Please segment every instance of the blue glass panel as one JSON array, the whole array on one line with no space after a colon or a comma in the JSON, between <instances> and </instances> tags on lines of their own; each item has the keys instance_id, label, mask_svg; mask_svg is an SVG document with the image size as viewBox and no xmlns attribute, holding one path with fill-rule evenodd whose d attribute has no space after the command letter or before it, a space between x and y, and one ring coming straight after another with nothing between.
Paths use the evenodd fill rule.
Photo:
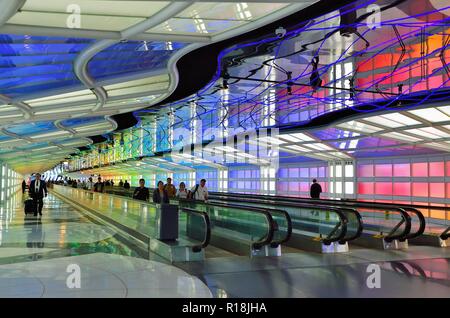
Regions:
<instances>
[{"instance_id":1,"label":"blue glass panel","mask_svg":"<svg viewBox=\"0 0 450 318\"><path fill-rule=\"evenodd\" d=\"M278 171L278 177L281 178L287 178L288 176L288 169L286 168L280 168Z\"/></svg>"},{"instance_id":2,"label":"blue glass panel","mask_svg":"<svg viewBox=\"0 0 450 318\"><path fill-rule=\"evenodd\" d=\"M13 139L13 138L8 136L2 135L0 135L0 141L5 141Z\"/></svg>"},{"instance_id":3,"label":"blue glass panel","mask_svg":"<svg viewBox=\"0 0 450 318\"><path fill-rule=\"evenodd\" d=\"M61 122L62 125L66 127L75 127L75 126L91 124L96 122L100 122L105 121L104 117L98 116L94 117L88 117L78 118L68 119Z\"/></svg>"},{"instance_id":4,"label":"blue glass panel","mask_svg":"<svg viewBox=\"0 0 450 318\"><path fill-rule=\"evenodd\" d=\"M331 142L330 145L340 149L352 149L359 148L357 149L376 147L380 147L393 146L401 144L401 142L396 141L382 138L374 137L366 137L356 140L351 140L339 142Z\"/></svg>"},{"instance_id":5,"label":"blue glass panel","mask_svg":"<svg viewBox=\"0 0 450 318\"><path fill-rule=\"evenodd\" d=\"M32 65L36 65L59 64L63 63L70 64L76 56L76 54L70 54L56 55L48 54L50 55L36 56L0 56L0 67L22 67Z\"/></svg>"},{"instance_id":6,"label":"blue glass panel","mask_svg":"<svg viewBox=\"0 0 450 318\"><path fill-rule=\"evenodd\" d=\"M180 49L189 44L183 43L178 43L172 42L172 50L166 50L166 42L150 42L132 41L124 43L118 43L95 55L88 65L89 74L97 79L103 79L113 75L129 73L146 70L164 68L170 57Z\"/></svg>"},{"instance_id":7,"label":"blue glass panel","mask_svg":"<svg viewBox=\"0 0 450 318\"><path fill-rule=\"evenodd\" d=\"M26 123L7 127L7 130L11 132L16 134L25 136L28 135L33 135L46 132L52 131L56 131L57 129L51 121L47 121L49 122L42 122Z\"/></svg>"},{"instance_id":8,"label":"blue glass panel","mask_svg":"<svg viewBox=\"0 0 450 318\"><path fill-rule=\"evenodd\" d=\"M96 40L90 39L80 39L55 37L20 35L3 35L0 35L0 67L2 67L2 71L0 75L0 93L8 96L14 98L27 94L31 94L65 87L69 88L73 85L79 85L81 84L73 73L73 62L79 52L83 50Z\"/></svg>"},{"instance_id":9,"label":"blue glass panel","mask_svg":"<svg viewBox=\"0 0 450 318\"><path fill-rule=\"evenodd\" d=\"M60 73L66 73L71 72L73 68L71 64L54 64L52 65L25 66L24 67L4 69L0 74L0 78L23 77L49 74Z\"/></svg>"},{"instance_id":10,"label":"blue glass panel","mask_svg":"<svg viewBox=\"0 0 450 318\"><path fill-rule=\"evenodd\" d=\"M48 90L53 90L61 88L65 88L70 89L71 87L76 88L80 88L81 83L75 78L69 80L65 80L53 81L60 76L55 76L53 78L48 80L47 83L31 86L27 86L18 88L10 89L0 89L1 93L10 97L13 98L19 97L28 94L37 93L42 92ZM64 78L64 74L60 77Z\"/></svg>"},{"instance_id":11,"label":"blue glass panel","mask_svg":"<svg viewBox=\"0 0 450 318\"><path fill-rule=\"evenodd\" d=\"M312 132L312 134L321 140L326 140L342 138L358 136L358 134L351 132L342 130L335 128L330 128L328 129L322 130L320 131Z\"/></svg>"}]
</instances>

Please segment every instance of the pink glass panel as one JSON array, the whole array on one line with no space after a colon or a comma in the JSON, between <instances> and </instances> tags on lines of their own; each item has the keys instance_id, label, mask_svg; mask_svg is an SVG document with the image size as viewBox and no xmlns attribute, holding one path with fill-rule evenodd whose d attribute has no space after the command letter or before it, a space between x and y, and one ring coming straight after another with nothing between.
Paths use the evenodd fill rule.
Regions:
<instances>
[{"instance_id":1,"label":"pink glass panel","mask_svg":"<svg viewBox=\"0 0 450 318\"><path fill-rule=\"evenodd\" d=\"M374 176L373 171L373 165L358 165L358 169L357 167L358 173L358 177L372 177Z\"/></svg>"},{"instance_id":2,"label":"pink glass panel","mask_svg":"<svg viewBox=\"0 0 450 318\"><path fill-rule=\"evenodd\" d=\"M358 194L374 194L374 183L372 182L359 182L358 185Z\"/></svg>"},{"instance_id":3,"label":"pink glass panel","mask_svg":"<svg viewBox=\"0 0 450 318\"><path fill-rule=\"evenodd\" d=\"M430 183L430 197L441 198L445 198L445 183Z\"/></svg>"},{"instance_id":4,"label":"pink glass panel","mask_svg":"<svg viewBox=\"0 0 450 318\"><path fill-rule=\"evenodd\" d=\"M410 183L398 182L399 183L394 183L394 188L393 195L396 196L410 196L411 194L411 185Z\"/></svg>"},{"instance_id":5,"label":"pink glass panel","mask_svg":"<svg viewBox=\"0 0 450 318\"><path fill-rule=\"evenodd\" d=\"M428 164L426 163L413 163L412 166L412 176L415 177L428 177Z\"/></svg>"},{"instance_id":6,"label":"pink glass panel","mask_svg":"<svg viewBox=\"0 0 450 318\"><path fill-rule=\"evenodd\" d=\"M412 186L412 195L415 196L424 197L428 197L428 183L413 183Z\"/></svg>"},{"instance_id":7,"label":"pink glass panel","mask_svg":"<svg viewBox=\"0 0 450 318\"><path fill-rule=\"evenodd\" d=\"M442 177L445 175L444 162L430 162L429 165L429 176L432 177Z\"/></svg>"},{"instance_id":8,"label":"pink glass panel","mask_svg":"<svg viewBox=\"0 0 450 318\"><path fill-rule=\"evenodd\" d=\"M305 182L300 182L300 191L304 192L308 192L309 190L309 183Z\"/></svg>"},{"instance_id":9,"label":"pink glass panel","mask_svg":"<svg viewBox=\"0 0 450 318\"><path fill-rule=\"evenodd\" d=\"M375 165L375 176L378 177L392 177L392 164L377 164L379 165Z\"/></svg>"},{"instance_id":10,"label":"pink glass panel","mask_svg":"<svg viewBox=\"0 0 450 318\"><path fill-rule=\"evenodd\" d=\"M375 194L380 195L392 195L392 183L390 182L377 182L379 183L375 183Z\"/></svg>"},{"instance_id":11,"label":"pink glass panel","mask_svg":"<svg viewBox=\"0 0 450 318\"><path fill-rule=\"evenodd\" d=\"M410 177L411 174L410 169L410 164L408 163L403 164L403 163L401 164L394 164L394 167L393 172L395 177Z\"/></svg>"},{"instance_id":12,"label":"pink glass panel","mask_svg":"<svg viewBox=\"0 0 450 318\"><path fill-rule=\"evenodd\" d=\"M299 183L297 182L289 182L289 191L292 192L298 192L299 190Z\"/></svg>"}]
</instances>

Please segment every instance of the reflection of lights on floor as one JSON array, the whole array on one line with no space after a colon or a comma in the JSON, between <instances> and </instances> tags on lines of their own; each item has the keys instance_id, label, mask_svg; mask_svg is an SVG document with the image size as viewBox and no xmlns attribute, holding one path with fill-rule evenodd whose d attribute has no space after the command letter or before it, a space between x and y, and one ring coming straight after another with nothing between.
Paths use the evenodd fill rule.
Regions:
<instances>
[{"instance_id":1,"label":"reflection of lights on floor","mask_svg":"<svg viewBox=\"0 0 450 318\"><path fill-rule=\"evenodd\" d=\"M65 237L67 233L67 229L66 224L62 223L64 224L61 224L60 231L59 230L60 236L60 238L58 243L60 244L60 247L63 247L65 243Z\"/></svg>"},{"instance_id":2,"label":"reflection of lights on floor","mask_svg":"<svg viewBox=\"0 0 450 318\"><path fill-rule=\"evenodd\" d=\"M226 291L222 289L218 288L216 291L216 295L214 295L218 298L228 298L228 295Z\"/></svg>"}]
</instances>

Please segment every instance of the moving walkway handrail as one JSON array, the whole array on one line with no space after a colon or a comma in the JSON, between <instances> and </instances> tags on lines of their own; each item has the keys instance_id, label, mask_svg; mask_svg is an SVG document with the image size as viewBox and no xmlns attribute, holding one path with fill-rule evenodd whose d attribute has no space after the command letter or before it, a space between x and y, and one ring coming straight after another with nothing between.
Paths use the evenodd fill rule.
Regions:
<instances>
[{"instance_id":1,"label":"moving walkway handrail","mask_svg":"<svg viewBox=\"0 0 450 318\"><path fill-rule=\"evenodd\" d=\"M209 245L210 240L211 236L211 225L209 215L205 212L196 211L188 208L182 208L187 213L196 214L201 215L204 221L205 225L205 238L200 245L189 246L193 252L200 252L202 248L204 248ZM65 187L61 186L61 187L79 191L86 195L91 194L106 194L114 196L119 198L123 200L136 200L131 198L108 193L92 192L92 191L79 188ZM115 220L108 216L106 216L102 213L96 212L96 214L102 215L102 218L115 225L121 228L125 226L125 225L119 223ZM142 233L132 228L129 228L129 231L133 232L135 237L142 239L144 236L148 238L148 234ZM137 200L140 204L144 204L148 206L154 207L154 203L143 201ZM71 198L67 198L70 202L75 203ZM92 212L92 210L97 211L93 208L88 209ZM60 196L64 196L64 194L58 193ZM54 189L51 190L55 191Z\"/></svg>"},{"instance_id":2,"label":"moving walkway handrail","mask_svg":"<svg viewBox=\"0 0 450 318\"><path fill-rule=\"evenodd\" d=\"M340 220L328 235L325 239L322 238L323 243L327 245L331 244L333 242L340 242L340 243L348 241L348 238L345 238L348 230L348 219L342 211L338 207L337 209L328 207L323 207L304 204L302 207L321 208L327 209L333 211L338 215ZM283 205L297 208L300 206L284 202ZM361 234L362 230L362 224L360 223L361 226L358 227L357 235L355 238ZM339 228L341 228L341 232L339 236L332 238L332 236L336 233ZM264 202L260 199L259 203L266 203L270 200L264 200ZM259 199L250 198L246 200L256 201ZM211 198L219 196L216 195L212 195ZM273 200L272 203L276 203ZM351 239L355 239L352 236ZM345 210L350 210L349 208ZM285 213L289 216L287 212Z\"/></svg>"},{"instance_id":3,"label":"moving walkway handrail","mask_svg":"<svg viewBox=\"0 0 450 318\"><path fill-rule=\"evenodd\" d=\"M301 203L300 206L298 202L294 204L289 202L283 202L283 205L296 208L302 208L309 207L307 208L325 209L330 210L337 213L340 218L342 227L345 228L345 232L342 237L339 241L339 243L342 243L357 239L362 234L363 228L362 219L360 213L356 209L326 206L322 205L315 205L307 203ZM344 214L339 212L347 211L354 214L358 224L357 229L354 235L349 237L346 236L348 232L348 218ZM276 202L265 199L262 202L261 199L254 198L250 198L252 202L259 200L260 203L267 203L276 204ZM331 234L335 234L334 230ZM215 198L215 195L210 196ZM224 197L229 200L229 197ZM330 243L329 239L327 242ZM331 241L336 241L335 239ZM341 217L344 216L344 218ZM338 226L339 229L339 223ZM330 235L327 236L330 237Z\"/></svg>"},{"instance_id":4,"label":"moving walkway handrail","mask_svg":"<svg viewBox=\"0 0 450 318\"><path fill-rule=\"evenodd\" d=\"M287 228L285 237L283 239L274 241L272 240L270 244L271 247L277 247L281 244L287 242L291 238L292 232L292 223L291 216L286 211L278 209L271 209L256 207L251 207L253 211L253 209L263 210L268 212L272 214L275 213L279 213L283 215L286 219ZM230 204L230 207L236 208L238 207L242 209L248 210L249 206L240 204ZM197 203L202 203L206 204L215 205L222 204L220 203L214 203L195 200L193 201ZM273 220L273 215L272 218L274 225L274 235L275 237L275 232L279 227L279 226L275 220Z\"/></svg>"},{"instance_id":5,"label":"moving walkway handrail","mask_svg":"<svg viewBox=\"0 0 450 318\"><path fill-rule=\"evenodd\" d=\"M199 252L204 248L205 248L209 245L211 237L211 225L209 216L206 212L194 210L195 209L185 208L181 207L180 210L187 213L200 215L203 219L205 224L205 237L202 243L199 245L192 246L192 251L195 252Z\"/></svg>"},{"instance_id":6,"label":"moving walkway handrail","mask_svg":"<svg viewBox=\"0 0 450 318\"><path fill-rule=\"evenodd\" d=\"M265 240L262 240L252 243L252 248L259 250L263 246L267 245L276 246L289 240L292 232L292 225L290 217L285 211L272 209L272 210L285 215L287 222L287 231L286 236L282 239L277 241L273 241L274 234L275 228L275 223L270 213L264 210L271 210L269 209L259 209L251 209L252 212L264 212L264 214L268 213L270 215L266 215L267 221L269 225L269 229L268 234ZM122 197L128 200L135 200L132 198L124 195L116 194L119 193L124 194L124 193L128 194L133 193L127 189L113 189L108 193L106 189L103 194ZM210 203L205 203L204 201L192 200L187 200L181 199L177 201L194 203L208 205L206 204L213 205ZM230 208L243 209L249 211L248 206L230 206L226 206ZM151 204L151 202L139 201L140 203L147 204ZM88 192L92 192L88 190L80 189L76 189ZM210 223L210 220L208 215L208 219Z\"/></svg>"},{"instance_id":7,"label":"moving walkway handrail","mask_svg":"<svg viewBox=\"0 0 450 318\"><path fill-rule=\"evenodd\" d=\"M450 225L440 236L441 239L444 240L448 239L450 236Z\"/></svg>"},{"instance_id":8,"label":"moving walkway handrail","mask_svg":"<svg viewBox=\"0 0 450 318\"><path fill-rule=\"evenodd\" d=\"M382 209L396 209L400 208L408 212L416 215L419 221L419 226L417 231L407 235L406 239L410 239L418 237L423 234L426 228L426 221L422 213L413 205L406 205L402 204L398 205L390 203L386 203L370 202L354 200L343 200L321 199L317 199L299 198L284 196L278 196L277 194L276 198L283 199L291 201L299 201L303 202L307 201L314 202L318 202L326 204L331 204L339 206L343 205L350 206L355 206L372 208L379 207ZM257 194L256 197L262 197L269 198L273 196L261 195ZM224 195L241 196L245 196L245 194L226 194Z\"/></svg>"},{"instance_id":9,"label":"moving walkway handrail","mask_svg":"<svg viewBox=\"0 0 450 318\"><path fill-rule=\"evenodd\" d=\"M203 201L195 200L188 200L180 199L179 202L193 203L198 204L202 204L206 206L214 206L221 207L230 208L248 211L263 214L265 217L269 226L268 232L265 238L260 240L256 242L252 242L252 248L256 250L260 249L264 246L271 244L274 236L275 227L275 223L273 219L271 214L266 209L262 209L254 208L246 206L238 205L233 205L213 203L207 203Z\"/></svg>"},{"instance_id":10,"label":"moving walkway handrail","mask_svg":"<svg viewBox=\"0 0 450 318\"><path fill-rule=\"evenodd\" d=\"M383 238L387 243L395 240L403 241L407 239L411 229L411 216L402 208L377 204L375 207L366 202L360 205L359 202L349 201L354 204L345 204L348 203L344 201L313 199L297 198L282 196L275 196L252 194L252 198L262 198L268 200L286 202L317 204L321 204L327 206L335 206L339 207L344 206L355 206L366 207L374 209L388 209L397 211L401 216L400 222L394 226L394 228ZM248 199L246 194L235 194L214 192L209 196L214 198L214 195L222 195L226 197L244 198ZM404 224L405 224L403 232L395 235L395 232ZM421 229L424 224L423 222L418 229ZM421 232L417 231L414 235Z\"/></svg>"},{"instance_id":11,"label":"moving walkway handrail","mask_svg":"<svg viewBox=\"0 0 450 318\"><path fill-rule=\"evenodd\" d=\"M404 206L400 206L407 212L409 212L416 215L419 220L419 227L416 232L409 233L406 238L408 239L412 239L420 236L425 232L426 224L425 218L424 217L422 213L418 210L416 208Z\"/></svg>"}]
</instances>

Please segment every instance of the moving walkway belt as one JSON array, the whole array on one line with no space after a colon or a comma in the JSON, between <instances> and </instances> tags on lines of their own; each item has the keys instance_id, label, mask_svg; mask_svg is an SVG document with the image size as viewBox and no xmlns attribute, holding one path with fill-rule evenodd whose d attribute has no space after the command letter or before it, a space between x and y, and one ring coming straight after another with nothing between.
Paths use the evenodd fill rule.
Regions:
<instances>
[{"instance_id":1,"label":"moving walkway belt","mask_svg":"<svg viewBox=\"0 0 450 318\"><path fill-rule=\"evenodd\" d=\"M384 238L387 243L397 239L398 240L403 241L409 238L416 237L422 234L425 228L425 220L420 212L415 209L410 209L411 213L418 215L420 224L419 229L415 232L411 234L411 217L404 209L396 207L377 204L375 205L369 204L365 201L364 203L351 201L351 204L346 204L349 203L345 201L327 200L321 200L305 199L288 197L257 195L252 194L252 195L222 193L215 192L210 194L210 198L213 198L217 196L221 197L251 200L261 199L259 200L272 201L274 205L279 202L288 203L299 203L312 205L316 206L320 205L330 207L340 208L365 207L373 209L378 209L382 210L387 209L394 211L400 214L401 218L400 222L394 226L388 234ZM404 230L397 235L396 232L404 224Z\"/></svg>"},{"instance_id":2,"label":"moving walkway belt","mask_svg":"<svg viewBox=\"0 0 450 318\"><path fill-rule=\"evenodd\" d=\"M355 239L361 235L363 229L360 215L355 209L345 208L336 208L332 207L315 205L307 204L301 204L283 203L282 205L286 207L299 208L309 208L317 210L324 210L324 212L333 212L338 215L340 220L327 236L327 237L322 239L322 242L327 245L331 244L333 242L338 242L342 244L351 240ZM349 236L348 225L349 220L345 213L350 213L354 214L358 225L355 234ZM246 202L250 202L264 204L276 205L276 202L263 201L256 199L250 198L246 198ZM225 197L214 195L210 196L211 199L226 200L236 202L242 202L242 200L235 199L235 200ZM339 229L341 229L338 235L335 235Z\"/></svg>"},{"instance_id":3,"label":"moving walkway belt","mask_svg":"<svg viewBox=\"0 0 450 318\"><path fill-rule=\"evenodd\" d=\"M218 207L227 208L246 211L247 212L251 212L264 214L266 218L269 225L269 229L266 237L259 241L253 243L253 247L256 249L260 249L262 246L269 245L272 247L276 247L281 244L289 240L291 236L292 232L292 223L291 219L289 215L286 211L278 209L271 209L254 207L250 207L245 205L231 204L214 203L201 201L191 200L179 200L180 207L183 208L184 205L188 206L195 205L201 205L205 207ZM275 235L275 231L279 230L279 226L274 219L274 214L280 214L285 218L286 222L286 234L278 240L274 239Z\"/></svg>"}]
</instances>

